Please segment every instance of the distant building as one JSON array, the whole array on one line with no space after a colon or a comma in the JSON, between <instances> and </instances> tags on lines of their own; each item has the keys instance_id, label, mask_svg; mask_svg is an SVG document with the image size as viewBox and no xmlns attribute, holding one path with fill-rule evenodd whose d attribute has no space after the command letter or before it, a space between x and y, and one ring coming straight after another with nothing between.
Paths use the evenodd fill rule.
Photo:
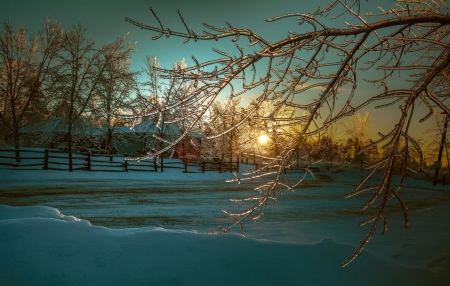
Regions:
<instances>
[{"instance_id":1,"label":"distant building","mask_svg":"<svg viewBox=\"0 0 450 286\"><path fill-rule=\"evenodd\" d=\"M132 128L125 126L114 126L112 129L112 147L107 147L108 127L103 127L99 128L83 120L77 120L74 124L72 131L74 151L88 152L87 151L106 153L136 155L141 155L151 151L160 149L163 145L159 139L169 142L173 142L183 134L183 130L174 124L166 124L162 130L158 128L153 120L145 120L138 124ZM37 147L55 149L64 149L66 145L68 124L64 117L56 117L45 121L35 123L22 127L20 130L23 139L22 146L27 147ZM189 134L174 146L173 154L166 154L166 156L172 155L174 157L193 159L197 159L201 154L202 141L205 137L199 133L195 132L189 132Z\"/></svg>"},{"instance_id":2,"label":"distant building","mask_svg":"<svg viewBox=\"0 0 450 286\"><path fill-rule=\"evenodd\" d=\"M56 117L47 120L26 125L19 130L22 136L22 146L27 147L58 148L63 148L67 139L68 123L66 119L62 117ZM73 124L72 131L72 135L74 143L74 146L86 146L94 144L95 138L96 127L84 120L78 119Z\"/></svg>"},{"instance_id":3,"label":"distant building","mask_svg":"<svg viewBox=\"0 0 450 286\"><path fill-rule=\"evenodd\" d=\"M160 139L167 140L168 142L172 142L178 138L183 134L183 130L178 126L174 124L165 124L162 130L156 126L156 121L147 119L136 125L133 130L142 139L143 147L142 151L148 152L152 150L157 150L161 148L163 144L162 144ZM188 135L175 145L173 152L173 157L195 159L199 158L201 154L201 149L202 141L205 137L199 133L193 132L189 132Z\"/></svg>"}]
</instances>

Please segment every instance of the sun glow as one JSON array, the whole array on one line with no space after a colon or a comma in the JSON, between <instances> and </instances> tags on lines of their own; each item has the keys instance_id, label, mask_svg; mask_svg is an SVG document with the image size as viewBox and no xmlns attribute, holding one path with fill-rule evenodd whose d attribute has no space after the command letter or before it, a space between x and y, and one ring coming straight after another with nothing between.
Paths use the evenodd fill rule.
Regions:
<instances>
[{"instance_id":1,"label":"sun glow","mask_svg":"<svg viewBox=\"0 0 450 286\"><path fill-rule=\"evenodd\" d=\"M269 139L269 138L268 136L263 134L264 135L260 135L259 138L259 142L262 144L266 143Z\"/></svg>"}]
</instances>

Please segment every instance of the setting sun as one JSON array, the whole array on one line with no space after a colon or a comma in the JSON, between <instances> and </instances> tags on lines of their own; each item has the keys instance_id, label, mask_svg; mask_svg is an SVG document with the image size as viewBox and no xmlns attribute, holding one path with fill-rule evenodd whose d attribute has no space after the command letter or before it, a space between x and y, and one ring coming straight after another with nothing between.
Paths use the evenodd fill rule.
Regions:
<instances>
[{"instance_id":1,"label":"setting sun","mask_svg":"<svg viewBox=\"0 0 450 286\"><path fill-rule=\"evenodd\" d=\"M259 142L263 144L267 142L269 139L269 137L268 136L263 134L264 135L260 135L259 138Z\"/></svg>"}]
</instances>

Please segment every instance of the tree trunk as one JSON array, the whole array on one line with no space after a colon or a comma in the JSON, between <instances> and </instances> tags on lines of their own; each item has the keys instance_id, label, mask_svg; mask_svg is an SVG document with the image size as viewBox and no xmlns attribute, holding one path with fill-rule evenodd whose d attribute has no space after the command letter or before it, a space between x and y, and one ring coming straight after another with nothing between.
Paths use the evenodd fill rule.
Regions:
<instances>
[{"instance_id":1,"label":"tree trunk","mask_svg":"<svg viewBox=\"0 0 450 286\"><path fill-rule=\"evenodd\" d=\"M110 107L111 101L110 95L109 97L108 95L107 110L107 129L107 137L105 149L107 150L109 149L111 154L112 150L113 131L114 127L112 125L112 120L110 115L111 111L111 105Z\"/></svg>"},{"instance_id":2,"label":"tree trunk","mask_svg":"<svg viewBox=\"0 0 450 286\"><path fill-rule=\"evenodd\" d=\"M72 125L73 127L72 117L69 117L68 127L67 134L67 146L68 150L69 166L69 171L72 172L73 170L73 163L72 150L73 146L72 133ZM71 113L70 115L72 115Z\"/></svg>"},{"instance_id":3,"label":"tree trunk","mask_svg":"<svg viewBox=\"0 0 450 286\"><path fill-rule=\"evenodd\" d=\"M448 117L446 116L444 124L444 129L442 135L438 156L437 160L440 164L436 165L434 177L433 181L433 185L436 185L440 168L441 168L441 163L442 155L444 146L446 142L446 136L448 124Z\"/></svg>"},{"instance_id":4,"label":"tree trunk","mask_svg":"<svg viewBox=\"0 0 450 286\"><path fill-rule=\"evenodd\" d=\"M230 135L230 141L229 145L230 157L229 162L230 160L230 174L232 171L232 153L233 155L232 150L232 142L234 138L233 137L233 132L231 132Z\"/></svg>"},{"instance_id":5,"label":"tree trunk","mask_svg":"<svg viewBox=\"0 0 450 286\"><path fill-rule=\"evenodd\" d=\"M14 138L15 154L15 161L17 162L21 162L20 155L20 138L18 133L14 132Z\"/></svg>"},{"instance_id":6,"label":"tree trunk","mask_svg":"<svg viewBox=\"0 0 450 286\"><path fill-rule=\"evenodd\" d=\"M68 143L67 145L68 149L69 165L69 171L72 172L73 170L73 164L72 147L72 137L71 132L68 132L68 139L67 137Z\"/></svg>"},{"instance_id":7,"label":"tree trunk","mask_svg":"<svg viewBox=\"0 0 450 286\"><path fill-rule=\"evenodd\" d=\"M105 149L110 151L110 153L111 155L113 150L112 145L113 128L112 130L111 126L108 126L107 140L106 144Z\"/></svg>"},{"instance_id":8,"label":"tree trunk","mask_svg":"<svg viewBox=\"0 0 450 286\"><path fill-rule=\"evenodd\" d=\"M332 141L330 139L330 169L334 168L333 167L333 159L334 153Z\"/></svg>"}]
</instances>

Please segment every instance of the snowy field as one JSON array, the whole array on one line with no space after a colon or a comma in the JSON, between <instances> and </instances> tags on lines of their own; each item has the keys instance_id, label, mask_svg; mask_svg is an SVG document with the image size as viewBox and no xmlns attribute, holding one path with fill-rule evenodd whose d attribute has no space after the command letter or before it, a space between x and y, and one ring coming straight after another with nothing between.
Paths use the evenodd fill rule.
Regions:
<instances>
[{"instance_id":1,"label":"snowy field","mask_svg":"<svg viewBox=\"0 0 450 286\"><path fill-rule=\"evenodd\" d=\"M386 235L376 234L361 256L344 269L339 265L352 254L369 230L370 226L358 227L358 223L371 216L377 209L359 211L359 207L366 201L364 196L347 199L342 198L362 176L364 172L352 171L337 174L320 172L315 180L310 176L301 189L281 194L277 203L268 207L266 214L258 223L248 222L244 225L245 238L236 229L229 235L212 235L204 233L232 222L221 210L243 210L245 205L230 202L229 198L244 197L255 193L251 189L259 182L251 181L240 185L224 182L234 175L227 173L184 174L181 170L166 169L164 173L134 172L109 172L21 170L1 169L0 175L0 285L447 285L450 279L450 186L432 186L429 182L406 179L401 192L404 200L409 209L410 227L405 230L400 206L392 200L388 207L389 228Z\"/></svg>"}]
</instances>

